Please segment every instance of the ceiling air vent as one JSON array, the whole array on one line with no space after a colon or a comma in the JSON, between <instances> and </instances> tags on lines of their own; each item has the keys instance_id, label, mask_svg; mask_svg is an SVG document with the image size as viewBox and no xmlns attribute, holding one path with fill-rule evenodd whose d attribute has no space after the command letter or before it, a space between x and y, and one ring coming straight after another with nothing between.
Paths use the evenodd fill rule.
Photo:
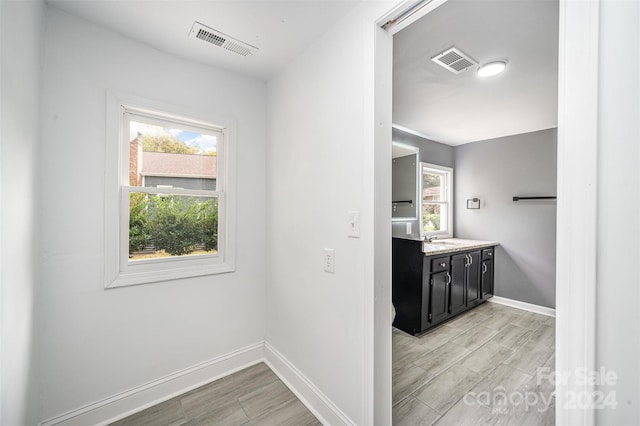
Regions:
<instances>
[{"instance_id":1,"label":"ceiling air vent","mask_svg":"<svg viewBox=\"0 0 640 426\"><path fill-rule=\"evenodd\" d=\"M242 56L249 56L254 54L258 49L257 47L250 45L204 25L198 22L194 22L189 37L199 39L215 46L221 47L229 51Z\"/></svg>"},{"instance_id":2,"label":"ceiling air vent","mask_svg":"<svg viewBox=\"0 0 640 426\"><path fill-rule=\"evenodd\" d=\"M477 62L467 55L456 48L452 47L438 54L432 58L433 61L448 70L456 74L458 74L477 64Z\"/></svg>"}]
</instances>

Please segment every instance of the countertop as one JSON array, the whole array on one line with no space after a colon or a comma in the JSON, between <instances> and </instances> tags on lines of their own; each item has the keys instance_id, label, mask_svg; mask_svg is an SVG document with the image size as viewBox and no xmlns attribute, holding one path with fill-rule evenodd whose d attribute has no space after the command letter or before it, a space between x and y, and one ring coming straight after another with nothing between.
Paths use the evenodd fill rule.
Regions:
<instances>
[{"instance_id":1,"label":"countertop","mask_svg":"<svg viewBox=\"0 0 640 426\"><path fill-rule=\"evenodd\" d=\"M455 238L448 239L437 239L430 243L423 242L422 246L422 250L427 256L440 254L444 254L467 250L490 247L499 245L499 242L491 241L471 240Z\"/></svg>"}]
</instances>

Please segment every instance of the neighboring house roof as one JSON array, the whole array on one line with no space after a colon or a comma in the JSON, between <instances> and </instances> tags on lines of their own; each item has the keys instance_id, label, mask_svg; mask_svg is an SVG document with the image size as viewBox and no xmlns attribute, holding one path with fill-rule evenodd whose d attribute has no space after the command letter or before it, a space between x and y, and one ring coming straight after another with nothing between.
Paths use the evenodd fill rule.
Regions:
<instances>
[{"instance_id":1,"label":"neighboring house roof","mask_svg":"<svg viewBox=\"0 0 640 426\"><path fill-rule=\"evenodd\" d=\"M167 176L216 179L217 173L217 156L153 152L142 152L142 167L141 174L144 176Z\"/></svg>"},{"instance_id":2,"label":"neighboring house roof","mask_svg":"<svg viewBox=\"0 0 640 426\"><path fill-rule=\"evenodd\" d=\"M431 187L423 188L423 197L430 196L439 196L441 191L440 186L436 186L438 187Z\"/></svg>"}]
</instances>

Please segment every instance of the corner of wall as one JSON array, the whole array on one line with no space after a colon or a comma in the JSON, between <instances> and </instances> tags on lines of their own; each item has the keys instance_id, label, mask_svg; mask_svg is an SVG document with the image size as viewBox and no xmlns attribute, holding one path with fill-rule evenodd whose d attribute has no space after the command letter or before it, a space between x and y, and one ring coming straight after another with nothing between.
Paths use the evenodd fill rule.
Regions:
<instances>
[{"instance_id":1,"label":"corner of wall","mask_svg":"<svg viewBox=\"0 0 640 426\"><path fill-rule=\"evenodd\" d=\"M39 274L40 256L38 243L40 182L39 178L41 69L45 4L41 0L29 2L0 2L1 57L0 92L0 208L0 302L1 327L0 336L1 359L0 366L0 424L37 424L40 415L39 325Z\"/></svg>"}]
</instances>

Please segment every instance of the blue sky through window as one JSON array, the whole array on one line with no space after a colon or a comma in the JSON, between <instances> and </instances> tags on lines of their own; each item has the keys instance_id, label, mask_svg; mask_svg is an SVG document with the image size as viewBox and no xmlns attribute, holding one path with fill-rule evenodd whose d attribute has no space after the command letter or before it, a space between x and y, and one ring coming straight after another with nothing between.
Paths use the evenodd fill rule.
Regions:
<instances>
[{"instance_id":1,"label":"blue sky through window","mask_svg":"<svg viewBox=\"0 0 640 426\"><path fill-rule=\"evenodd\" d=\"M198 149L198 153L205 154L216 152L217 141L215 136L173 128L162 128L164 127L132 121L130 123L130 131L132 140L139 132L142 135L175 137L179 140L190 146Z\"/></svg>"},{"instance_id":2,"label":"blue sky through window","mask_svg":"<svg viewBox=\"0 0 640 426\"><path fill-rule=\"evenodd\" d=\"M167 132L175 136L180 140L193 147L198 148L200 152L207 153L216 151L216 137L214 136L193 132L176 129L164 128Z\"/></svg>"}]
</instances>

